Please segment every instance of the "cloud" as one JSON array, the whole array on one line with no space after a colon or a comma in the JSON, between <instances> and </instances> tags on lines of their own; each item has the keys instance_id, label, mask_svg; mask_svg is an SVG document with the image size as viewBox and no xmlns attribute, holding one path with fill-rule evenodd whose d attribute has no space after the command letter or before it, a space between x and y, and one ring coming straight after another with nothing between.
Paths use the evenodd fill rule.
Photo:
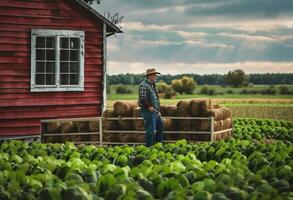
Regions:
<instances>
[{"instance_id":1,"label":"cloud","mask_svg":"<svg viewBox=\"0 0 293 200\"><path fill-rule=\"evenodd\" d=\"M161 70L172 71L172 73L195 70L204 73L208 73L225 71L227 68L231 69L235 66L241 66L249 71L267 72L279 70L283 72L289 71L292 64L284 64L293 62L293 0L287 0L193 0L115 0L105 1L97 7L102 14L104 9L113 12L118 12L125 17L122 25L124 33L108 39L108 47L109 67L111 72L113 63L115 72L119 72L122 68L115 68L120 65L130 72L136 72L138 68L144 70L144 66L150 63L159 64Z\"/></svg>"},{"instance_id":2,"label":"cloud","mask_svg":"<svg viewBox=\"0 0 293 200\"><path fill-rule=\"evenodd\" d=\"M254 0L232 0L230 1L219 1L219 3L214 6L210 7L203 7L199 8L195 5L196 6L191 6L185 11L189 14L193 16L203 15L208 16L230 16L237 17L260 18L268 18L275 17L281 15L287 14L288 15L292 15L293 7L293 0L258 0L257 2Z\"/></svg>"},{"instance_id":3,"label":"cloud","mask_svg":"<svg viewBox=\"0 0 293 200\"><path fill-rule=\"evenodd\" d=\"M227 71L238 69L243 69L247 74L254 73L263 73L264 71L268 73L273 73L284 72L293 73L293 62L268 62L264 61L254 62L245 62L223 63L183 63L185 62L179 63L158 63L152 62L154 63L134 62L120 62L113 61L109 62L110 70L110 74L131 73L137 74L141 74L145 72L146 68L150 67L150 66L154 67L163 74L180 74L184 73L207 74L214 74L212 73L225 74L229 72Z\"/></svg>"}]
</instances>

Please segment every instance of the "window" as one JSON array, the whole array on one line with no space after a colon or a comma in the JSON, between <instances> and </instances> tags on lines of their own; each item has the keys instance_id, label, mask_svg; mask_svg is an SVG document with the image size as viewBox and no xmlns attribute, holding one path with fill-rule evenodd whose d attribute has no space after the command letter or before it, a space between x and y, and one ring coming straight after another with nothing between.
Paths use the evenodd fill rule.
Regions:
<instances>
[{"instance_id":1,"label":"window","mask_svg":"<svg viewBox=\"0 0 293 200\"><path fill-rule=\"evenodd\" d=\"M31 50L31 91L35 92L52 91L83 91L84 85L84 31L56 30L33 29L32 32L31 43L32 41Z\"/></svg>"}]
</instances>

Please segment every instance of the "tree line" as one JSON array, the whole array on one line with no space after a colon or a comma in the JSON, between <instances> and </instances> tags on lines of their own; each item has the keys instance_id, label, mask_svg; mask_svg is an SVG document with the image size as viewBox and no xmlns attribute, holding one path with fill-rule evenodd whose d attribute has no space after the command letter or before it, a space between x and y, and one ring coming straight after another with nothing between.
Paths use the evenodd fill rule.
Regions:
<instances>
[{"instance_id":1,"label":"tree line","mask_svg":"<svg viewBox=\"0 0 293 200\"><path fill-rule=\"evenodd\" d=\"M180 79L185 76L190 77L194 79L198 85L227 85L227 78L226 78L228 74L217 74L201 75L188 73L186 74L182 74L174 75L166 74L158 76L158 81L162 80L163 81L168 84L171 84L172 80L176 79ZM293 73L268 73L264 74L246 74L246 84L264 85L285 84L293 84ZM145 79L145 75L137 74L125 73L127 74L108 75L108 84L112 85L116 84L133 85L138 85L141 81Z\"/></svg>"}]
</instances>

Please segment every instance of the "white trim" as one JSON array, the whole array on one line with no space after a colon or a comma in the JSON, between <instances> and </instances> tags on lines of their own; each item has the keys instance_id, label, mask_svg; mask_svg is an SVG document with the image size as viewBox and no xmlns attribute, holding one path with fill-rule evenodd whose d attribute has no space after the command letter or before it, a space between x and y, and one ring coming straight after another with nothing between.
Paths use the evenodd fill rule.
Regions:
<instances>
[{"instance_id":1,"label":"white trim","mask_svg":"<svg viewBox=\"0 0 293 200\"><path fill-rule=\"evenodd\" d=\"M107 63L107 38L106 23L103 23L103 79L102 86L103 92L101 110L103 113L106 109L107 95Z\"/></svg>"},{"instance_id":2,"label":"white trim","mask_svg":"<svg viewBox=\"0 0 293 200\"><path fill-rule=\"evenodd\" d=\"M66 91L84 91L84 38L85 34L84 31L66 30L62 30L40 29L32 29L31 32L31 77L30 92L43 92ZM36 59L36 36L46 37L55 36L55 74L56 72L55 81L55 85L35 85ZM59 48L60 42L60 38L62 37L79 38L79 76L77 85L60 85L60 46Z\"/></svg>"}]
</instances>

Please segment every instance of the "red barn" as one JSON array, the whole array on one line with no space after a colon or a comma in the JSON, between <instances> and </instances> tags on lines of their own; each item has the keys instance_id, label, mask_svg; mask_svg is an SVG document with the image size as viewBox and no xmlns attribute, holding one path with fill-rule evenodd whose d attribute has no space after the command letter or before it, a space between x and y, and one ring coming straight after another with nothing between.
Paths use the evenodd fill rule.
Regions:
<instances>
[{"instance_id":1,"label":"red barn","mask_svg":"<svg viewBox=\"0 0 293 200\"><path fill-rule=\"evenodd\" d=\"M81 0L0 0L0 137L9 136L38 135L40 131L40 119L87 117L100 116L105 106L106 94L105 90L106 66L106 37L122 31L112 23Z\"/></svg>"}]
</instances>

